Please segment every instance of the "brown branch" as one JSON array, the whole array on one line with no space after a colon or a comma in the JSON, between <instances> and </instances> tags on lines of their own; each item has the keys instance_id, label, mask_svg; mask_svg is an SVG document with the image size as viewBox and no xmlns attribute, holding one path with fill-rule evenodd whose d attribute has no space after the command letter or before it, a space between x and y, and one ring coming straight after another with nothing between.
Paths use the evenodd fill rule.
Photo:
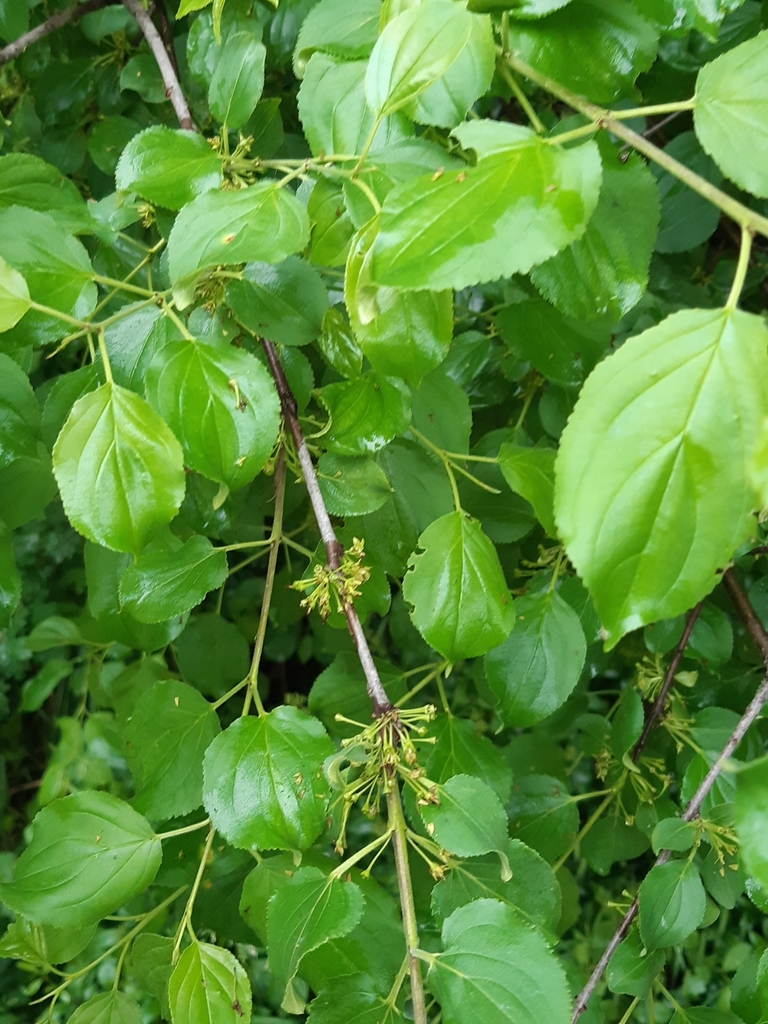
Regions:
<instances>
[{"instance_id":1,"label":"brown branch","mask_svg":"<svg viewBox=\"0 0 768 1024\"><path fill-rule=\"evenodd\" d=\"M155 0L154 7L157 17L159 32L172 65L177 78L181 76L174 46L173 31L168 17L165 5L164 0Z\"/></svg>"},{"instance_id":2,"label":"brown branch","mask_svg":"<svg viewBox=\"0 0 768 1024\"><path fill-rule=\"evenodd\" d=\"M44 22L29 31L0 50L0 67L21 55L28 47L46 36L72 22L78 20L85 15L105 6L113 0L86 0L52 16Z\"/></svg>"},{"instance_id":3,"label":"brown branch","mask_svg":"<svg viewBox=\"0 0 768 1024\"><path fill-rule=\"evenodd\" d=\"M688 614L683 632L677 644L671 661L669 665L658 697L647 715L642 733L633 750L631 757L633 764L637 762L647 742L651 732L657 723L664 710L669 692L674 682L674 678L696 622L700 614L703 601L697 604Z\"/></svg>"},{"instance_id":4,"label":"brown branch","mask_svg":"<svg viewBox=\"0 0 768 1024\"><path fill-rule=\"evenodd\" d=\"M137 0L122 0L125 7L130 11L140 28L155 58L165 86L166 94L174 109L181 129L193 130L194 126L190 111L180 85L179 80L163 41L149 14L140 5Z\"/></svg>"},{"instance_id":5,"label":"brown branch","mask_svg":"<svg viewBox=\"0 0 768 1024\"><path fill-rule=\"evenodd\" d=\"M344 550L336 535L320 489L312 460L308 450L298 418L296 402L273 344L265 339L261 340L280 400L284 419L292 435L303 476L320 534L325 548L328 567L333 571L339 570ZM354 606L349 602L344 602L344 609L349 631L353 639L365 677L368 695L372 703L374 717L379 717L394 708L383 687L366 638Z\"/></svg>"},{"instance_id":6,"label":"brown branch","mask_svg":"<svg viewBox=\"0 0 768 1024\"><path fill-rule=\"evenodd\" d=\"M682 821L690 822L699 815L703 803L726 764L768 701L768 678L767 674L725 745L682 814ZM585 1010L592 995L614 952L627 933L638 911L638 900L635 898L599 960L583 989L575 1001L572 1022L574 1024ZM768 670L768 636L731 569L724 572L723 583L761 654ZM671 851L662 850L654 863L654 867L666 863L671 857Z\"/></svg>"}]
</instances>

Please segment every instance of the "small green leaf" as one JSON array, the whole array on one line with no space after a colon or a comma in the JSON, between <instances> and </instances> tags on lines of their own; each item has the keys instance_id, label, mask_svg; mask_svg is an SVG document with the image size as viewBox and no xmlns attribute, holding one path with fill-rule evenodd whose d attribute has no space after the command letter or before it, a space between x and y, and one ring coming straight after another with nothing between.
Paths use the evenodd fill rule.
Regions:
<instances>
[{"instance_id":1,"label":"small green leaf","mask_svg":"<svg viewBox=\"0 0 768 1024\"><path fill-rule=\"evenodd\" d=\"M210 704L193 688L177 681L162 680L140 696L124 730L127 754L137 794L132 801L134 808L155 821L188 814L202 804L203 756L208 746L220 732L218 716Z\"/></svg>"},{"instance_id":2,"label":"small green leaf","mask_svg":"<svg viewBox=\"0 0 768 1024\"><path fill-rule=\"evenodd\" d=\"M460 288L530 270L582 235L598 200L601 176L598 148L591 142L565 151L547 144L532 133L522 134L519 128L505 149L481 157L475 166L438 175L420 175L394 188L384 200L378 235L372 249L370 272L374 283L405 288ZM433 4L415 10L430 13Z\"/></svg>"},{"instance_id":3,"label":"small green leaf","mask_svg":"<svg viewBox=\"0 0 768 1024\"><path fill-rule=\"evenodd\" d=\"M608 875L614 863L632 860L646 851L649 846L649 839L636 825L628 825L621 814L614 813L597 821L584 838L580 848L582 854L589 865L598 875Z\"/></svg>"},{"instance_id":4,"label":"small green leaf","mask_svg":"<svg viewBox=\"0 0 768 1024\"><path fill-rule=\"evenodd\" d=\"M730 50L702 68L697 79L694 112L694 125L697 136L704 150L711 155L725 175L746 191L760 197L768 197L768 84L765 73L768 56L768 31L764 31Z\"/></svg>"},{"instance_id":5,"label":"small green leaf","mask_svg":"<svg viewBox=\"0 0 768 1024\"><path fill-rule=\"evenodd\" d=\"M127 62L122 69L119 80L121 90L130 90L137 93L145 103L156 104L161 104L168 101L165 84L154 56L147 51L133 55Z\"/></svg>"},{"instance_id":6,"label":"small green leaf","mask_svg":"<svg viewBox=\"0 0 768 1024\"><path fill-rule=\"evenodd\" d=\"M52 218L61 232L71 234L87 232L93 230L93 223L88 208L75 184L54 167L37 156L25 153L8 153L0 158L0 210L12 206L23 207L25 215L30 209L46 214Z\"/></svg>"},{"instance_id":7,"label":"small green leaf","mask_svg":"<svg viewBox=\"0 0 768 1024\"><path fill-rule=\"evenodd\" d=\"M701 924L706 908L706 897L697 866L684 860L674 860L665 864L653 867L640 886L639 893L639 920L640 934L646 948L652 951L660 947L676 945L681 942Z\"/></svg>"},{"instance_id":8,"label":"small green leaf","mask_svg":"<svg viewBox=\"0 0 768 1024\"><path fill-rule=\"evenodd\" d=\"M507 818L502 804L497 795L480 779L466 775L457 775L437 787L437 797L440 803L419 807L429 835L445 849L461 857L472 857L494 852L499 853L503 865L505 882L510 876L505 851L508 843Z\"/></svg>"},{"instance_id":9,"label":"small green leaf","mask_svg":"<svg viewBox=\"0 0 768 1024\"><path fill-rule=\"evenodd\" d=\"M69 619L57 616L52 616L39 623L25 640L26 647L33 652L42 652L53 648L73 645L77 646L84 643L84 639L76 623Z\"/></svg>"},{"instance_id":10,"label":"small green leaf","mask_svg":"<svg viewBox=\"0 0 768 1024\"><path fill-rule=\"evenodd\" d=\"M536 930L522 921L511 908L491 899L480 899L457 910L444 922L442 933L444 952L436 955L430 968L428 980L448 1020L463 1024L482 1020L484 1024L506 1024L513 1020L518 1024L567 1024L571 1014L571 997L562 966Z\"/></svg>"},{"instance_id":11,"label":"small green leaf","mask_svg":"<svg viewBox=\"0 0 768 1024\"><path fill-rule=\"evenodd\" d=\"M660 949L648 953L645 949L636 928L630 932L629 936L620 943L608 964L606 971L608 986L612 992L630 995L642 998L648 993L654 980L664 965L665 955Z\"/></svg>"},{"instance_id":12,"label":"small green leaf","mask_svg":"<svg viewBox=\"0 0 768 1024\"><path fill-rule=\"evenodd\" d=\"M137 395L117 385L106 384L76 401L54 448L54 471L66 513L73 526L90 540L118 551L138 552L155 532L175 516L182 502L185 488L182 448L165 422Z\"/></svg>"},{"instance_id":13,"label":"small green leaf","mask_svg":"<svg viewBox=\"0 0 768 1024\"><path fill-rule=\"evenodd\" d=\"M173 130L161 125L153 125L132 138L121 155L115 174L118 189L135 192L151 202L177 211L201 194L220 187L222 179L222 162L203 136L191 131Z\"/></svg>"},{"instance_id":14,"label":"small green leaf","mask_svg":"<svg viewBox=\"0 0 768 1024\"><path fill-rule=\"evenodd\" d=\"M400 1024L404 1019L399 1010L388 1002L386 997L365 986L365 978L352 978L346 976L333 980L324 986L310 1005L307 1024Z\"/></svg>"},{"instance_id":15,"label":"small green leaf","mask_svg":"<svg viewBox=\"0 0 768 1024\"><path fill-rule=\"evenodd\" d=\"M487 682L499 704L498 711L505 724L518 727L529 726L547 717L565 702L578 681L586 656L586 643L582 626L576 613L555 590L535 595L527 595L516 600L517 619L513 630L502 644L486 654L484 661Z\"/></svg>"},{"instance_id":16,"label":"small green leaf","mask_svg":"<svg viewBox=\"0 0 768 1024\"><path fill-rule=\"evenodd\" d=\"M148 399L181 441L186 465L233 490L250 482L263 467L272 451L279 430L279 401L269 372L256 358L244 350L224 344L201 341L183 341L169 343L157 353L147 373L146 388Z\"/></svg>"},{"instance_id":17,"label":"small green leaf","mask_svg":"<svg viewBox=\"0 0 768 1024\"><path fill-rule=\"evenodd\" d=\"M220 264L235 264L250 261L279 263L290 255L303 249L309 240L309 223L306 210L287 188L279 188L274 183L263 181L244 189L206 192L185 206L178 215L169 237L168 254L171 279L179 302L185 306L192 302L194 282L201 273Z\"/></svg>"},{"instance_id":18,"label":"small green leaf","mask_svg":"<svg viewBox=\"0 0 768 1024\"><path fill-rule=\"evenodd\" d=\"M23 456L36 456L40 432L40 410L33 390L27 376L15 361L6 355L0 353L0 468L8 466L17 459Z\"/></svg>"},{"instance_id":19,"label":"small green leaf","mask_svg":"<svg viewBox=\"0 0 768 1024\"><path fill-rule=\"evenodd\" d=\"M376 116L381 117L400 109L440 78L451 66L469 42L473 19L463 6L436 0L430 3L406 9L387 24L377 41L370 58L365 81L365 93L369 106Z\"/></svg>"},{"instance_id":20,"label":"small green leaf","mask_svg":"<svg viewBox=\"0 0 768 1024\"><path fill-rule=\"evenodd\" d=\"M570 796L563 782L547 775L533 774L517 778L513 785L511 797L507 805L511 835L533 847L548 861L554 861L569 848L578 831L579 817L577 805Z\"/></svg>"},{"instance_id":21,"label":"small green leaf","mask_svg":"<svg viewBox=\"0 0 768 1024\"><path fill-rule=\"evenodd\" d=\"M626 342L619 351L600 364L585 385L562 437L556 468L555 510L559 535L592 596L611 648L628 630L684 612L710 591L719 578L718 571L753 530L754 493L745 475L768 404L766 388L768 332L760 318L737 310L684 310Z\"/></svg>"},{"instance_id":22,"label":"small green leaf","mask_svg":"<svg viewBox=\"0 0 768 1024\"><path fill-rule=\"evenodd\" d=\"M60 658L53 658L45 663L42 669L24 683L22 690L21 710L28 713L39 709L61 681L70 676L74 668L70 661Z\"/></svg>"},{"instance_id":23,"label":"small green leaf","mask_svg":"<svg viewBox=\"0 0 768 1024\"><path fill-rule=\"evenodd\" d=\"M653 166L653 171L657 178L661 209L659 232L655 247L657 252L672 253L690 250L708 240L717 228L721 214L720 210L700 194L692 190L677 177L657 166ZM722 175L713 161L705 154L692 130L675 136L663 149L666 154L682 163L692 171L718 188L722 183Z\"/></svg>"},{"instance_id":24,"label":"small green leaf","mask_svg":"<svg viewBox=\"0 0 768 1024\"><path fill-rule=\"evenodd\" d=\"M324 52L347 61L352 61L369 55L377 40L381 7L381 0L322 0L311 9L301 25L294 55L294 68L301 78L311 55L318 51Z\"/></svg>"},{"instance_id":25,"label":"small green leaf","mask_svg":"<svg viewBox=\"0 0 768 1024\"><path fill-rule=\"evenodd\" d=\"M674 818L665 818L658 822L653 831L652 838L652 845L654 853L658 854L663 849L679 852L685 852L690 849L696 841L697 833L695 826L691 823L676 817Z\"/></svg>"},{"instance_id":26,"label":"small green leaf","mask_svg":"<svg viewBox=\"0 0 768 1024\"><path fill-rule=\"evenodd\" d=\"M240 630L231 622L214 613L203 613L191 617L188 625L175 644L177 663L183 678L205 695L215 698L220 697L246 676L250 662L250 653L248 644Z\"/></svg>"},{"instance_id":27,"label":"small green leaf","mask_svg":"<svg viewBox=\"0 0 768 1024\"><path fill-rule=\"evenodd\" d=\"M382 469L370 457L344 457L325 452L318 461L317 472L319 485L329 512L333 515L345 516L365 515L381 507L388 499L392 490Z\"/></svg>"},{"instance_id":28,"label":"small green leaf","mask_svg":"<svg viewBox=\"0 0 768 1024\"><path fill-rule=\"evenodd\" d=\"M511 490L525 498L532 506L539 521L551 537L556 537L553 506L554 502L554 471L556 451L552 449L524 447L505 442L501 447L499 453L499 466Z\"/></svg>"},{"instance_id":29,"label":"small green leaf","mask_svg":"<svg viewBox=\"0 0 768 1024\"><path fill-rule=\"evenodd\" d=\"M121 604L140 622L157 623L189 611L203 600L207 593L221 586L226 579L228 571L226 553L222 548L214 548L206 537L194 536L188 539L179 550L171 552L146 552L124 572L120 585Z\"/></svg>"},{"instance_id":30,"label":"small green leaf","mask_svg":"<svg viewBox=\"0 0 768 1024\"><path fill-rule=\"evenodd\" d=\"M10 329L23 317L30 307L30 299L29 290L23 276L0 257L0 332L4 332Z\"/></svg>"},{"instance_id":31,"label":"small green leaf","mask_svg":"<svg viewBox=\"0 0 768 1024\"><path fill-rule=\"evenodd\" d=\"M281 887L270 901L267 916L267 945L271 972L279 987L278 991L290 998L291 984L305 955L329 940L347 935L359 922L363 908L363 894L357 885L327 876L316 867L304 867Z\"/></svg>"},{"instance_id":32,"label":"small green leaf","mask_svg":"<svg viewBox=\"0 0 768 1024\"><path fill-rule=\"evenodd\" d=\"M90 131L88 141L88 152L95 165L105 174L114 175L120 160L121 155L129 143L142 129L136 121L119 116L108 116L97 122Z\"/></svg>"},{"instance_id":33,"label":"small green leaf","mask_svg":"<svg viewBox=\"0 0 768 1024\"><path fill-rule=\"evenodd\" d=\"M228 35L223 42L211 82L208 95L211 112L220 123L230 129L239 129L244 125L255 109L263 90L266 47L248 32L236 32Z\"/></svg>"},{"instance_id":34,"label":"small green leaf","mask_svg":"<svg viewBox=\"0 0 768 1024\"><path fill-rule=\"evenodd\" d=\"M204 804L216 829L235 847L266 849L308 849L324 829L328 787L322 771L323 762L334 750L321 723L293 707L280 706L265 716L239 719L209 745L204 762Z\"/></svg>"},{"instance_id":35,"label":"small green leaf","mask_svg":"<svg viewBox=\"0 0 768 1024\"><path fill-rule=\"evenodd\" d=\"M142 1014L140 1006L132 999L122 992L116 990L100 994L88 1000L77 1008L70 1018L68 1024L142 1024Z\"/></svg>"},{"instance_id":36,"label":"small green leaf","mask_svg":"<svg viewBox=\"0 0 768 1024\"><path fill-rule=\"evenodd\" d=\"M450 661L482 655L505 639L514 624L515 611L494 546L483 533L480 524L456 510L435 520L420 536L418 545L421 552L411 556L408 573L403 581L403 595L412 607L411 619L426 641Z\"/></svg>"},{"instance_id":37,"label":"small green leaf","mask_svg":"<svg viewBox=\"0 0 768 1024\"><path fill-rule=\"evenodd\" d=\"M170 977L168 993L173 1024L240 1024L251 1019L252 999L251 987L248 976L240 963L229 951L214 945L195 941L184 950Z\"/></svg>"},{"instance_id":38,"label":"small green leaf","mask_svg":"<svg viewBox=\"0 0 768 1024\"><path fill-rule=\"evenodd\" d=\"M317 271L298 257L290 257L276 266L266 263L251 262L246 266L240 279L231 283L227 289L227 302L239 322L253 334L286 345L305 345L315 340L320 333L323 319L328 309L327 291Z\"/></svg>"},{"instance_id":39,"label":"small green leaf","mask_svg":"<svg viewBox=\"0 0 768 1024\"><path fill-rule=\"evenodd\" d=\"M768 889L768 761L763 757L751 764L742 767L736 775L735 826L739 841L739 852L746 871L762 885Z\"/></svg>"},{"instance_id":40,"label":"small green leaf","mask_svg":"<svg viewBox=\"0 0 768 1024\"><path fill-rule=\"evenodd\" d=\"M618 709L612 723L611 738L611 748L616 759L621 760L634 746L641 735L644 723L644 709L638 690L633 686L629 686L621 695L618 704Z\"/></svg>"},{"instance_id":41,"label":"small green leaf","mask_svg":"<svg viewBox=\"0 0 768 1024\"><path fill-rule=\"evenodd\" d=\"M38 813L33 823L32 840L16 862L13 882L0 886L0 895L10 908L34 921L65 928L95 923L146 889L156 874L161 862L161 844L146 820L127 804L106 792L83 791L54 801Z\"/></svg>"},{"instance_id":42,"label":"small green leaf","mask_svg":"<svg viewBox=\"0 0 768 1024\"><path fill-rule=\"evenodd\" d=\"M446 714L439 715L429 733L436 741L424 765L427 776L438 783L445 783L455 775L474 776L481 780L496 793L500 800L504 801L509 797L512 779L512 773L502 751L492 743L488 737L478 732L475 723Z\"/></svg>"},{"instance_id":43,"label":"small green leaf","mask_svg":"<svg viewBox=\"0 0 768 1024\"><path fill-rule=\"evenodd\" d=\"M398 380L369 372L352 381L327 385L320 391L320 398L330 414L331 421L325 440L328 448L336 454L350 456L372 454L380 450L396 437L407 430L411 416L409 390Z\"/></svg>"},{"instance_id":44,"label":"small green leaf","mask_svg":"<svg viewBox=\"0 0 768 1024\"><path fill-rule=\"evenodd\" d=\"M173 938L145 932L138 935L131 945L131 959L132 973L143 987L156 997L160 1005L163 1019L170 1019L170 1009L168 1003L168 984L172 969Z\"/></svg>"}]
</instances>

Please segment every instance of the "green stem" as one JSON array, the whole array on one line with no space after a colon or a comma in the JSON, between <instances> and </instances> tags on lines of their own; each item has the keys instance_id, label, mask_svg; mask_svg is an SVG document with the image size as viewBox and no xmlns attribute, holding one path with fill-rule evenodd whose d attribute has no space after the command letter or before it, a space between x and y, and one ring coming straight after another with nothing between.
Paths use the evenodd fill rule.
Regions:
<instances>
[{"instance_id":1,"label":"green stem","mask_svg":"<svg viewBox=\"0 0 768 1024\"><path fill-rule=\"evenodd\" d=\"M427 1024L427 1019L420 963L417 953L419 949L419 937L408 858L407 839L407 829L403 813L398 785L395 780L390 780L390 787L387 793L388 822L393 834L393 845L395 857L396 871L405 936L408 952L414 1024Z\"/></svg>"},{"instance_id":2,"label":"green stem","mask_svg":"<svg viewBox=\"0 0 768 1024\"><path fill-rule=\"evenodd\" d=\"M507 84L534 128L538 134L546 134L546 128L534 109L529 100L512 74L506 62L506 58L499 61L497 66L501 76Z\"/></svg>"},{"instance_id":3,"label":"green stem","mask_svg":"<svg viewBox=\"0 0 768 1024\"><path fill-rule=\"evenodd\" d=\"M365 162L369 151L383 119L381 113L375 119L353 172L355 176L359 174Z\"/></svg>"},{"instance_id":4,"label":"green stem","mask_svg":"<svg viewBox=\"0 0 768 1024\"><path fill-rule=\"evenodd\" d=\"M745 206L670 156L641 135L629 129L608 111L590 102L513 56L509 54L506 59L512 68L590 119L599 127L609 131L680 180L721 210L738 224L768 237L768 219Z\"/></svg>"},{"instance_id":5,"label":"green stem","mask_svg":"<svg viewBox=\"0 0 768 1024\"><path fill-rule=\"evenodd\" d=\"M85 331L89 330L92 326L89 322L77 319L51 307L32 301L30 301L29 308L60 320Z\"/></svg>"},{"instance_id":6,"label":"green stem","mask_svg":"<svg viewBox=\"0 0 768 1024\"><path fill-rule=\"evenodd\" d=\"M619 1024L627 1024L631 1017L640 1000L639 997L635 997L629 1006L627 1010L620 1020Z\"/></svg>"},{"instance_id":7,"label":"green stem","mask_svg":"<svg viewBox=\"0 0 768 1024\"><path fill-rule=\"evenodd\" d=\"M154 298L156 293L146 288L131 284L127 281L122 281L94 274L92 279L98 284L121 291L126 291L141 295L143 297L149 297Z\"/></svg>"},{"instance_id":8,"label":"green stem","mask_svg":"<svg viewBox=\"0 0 768 1024\"><path fill-rule=\"evenodd\" d=\"M190 833L202 829L202 828L210 825L210 820L208 818L200 822L163 833L158 834L157 838L163 840Z\"/></svg>"},{"instance_id":9,"label":"green stem","mask_svg":"<svg viewBox=\"0 0 768 1024\"><path fill-rule=\"evenodd\" d=\"M695 98L686 100L619 110L611 110L609 113L611 118L618 120L623 120L638 117L643 117L667 114L682 111L693 110L695 105Z\"/></svg>"},{"instance_id":10,"label":"green stem","mask_svg":"<svg viewBox=\"0 0 768 1024\"><path fill-rule=\"evenodd\" d=\"M754 232L747 227L742 226L742 230L740 251L736 270L731 290L725 308L731 311L736 309L744 284L749 265Z\"/></svg>"},{"instance_id":11,"label":"green stem","mask_svg":"<svg viewBox=\"0 0 768 1024\"><path fill-rule=\"evenodd\" d=\"M258 673L266 635L279 551L282 538L282 531L286 477L284 448L280 447L275 470L275 505L270 542L270 550L261 609L250 670L248 677L248 685L242 715L248 715L251 699L255 702L258 714L263 717L266 712L258 690Z\"/></svg>"},{"instance_id":12,"label":"green stem","mask_svg":"<svg viewBox=\"0 0 768 1024\"><path fill-rule=\"evenodd\" d=\"M98 345L101 356L107 383L114 384L111 367L106 347L105 336L103 330L98 330Z\"/></svg>"},{"instance_id":13,"label":"green stem","mask_svg":"<svg viewBox=\"0 0 768 1024\"><path fill-rule=\"evenodd\" d=\"M552 865L552 871L557 872L563 865L574 851L578 845L597 822L605 811L611 804L615 796L615 792L611 791L604 799L592 814L571 844L566 852Z\"/></svg>"},{"instance_id":14,"label":"green stem","mask_svg":"<svg viewBox=\"0 0 768 1024\"><path fill-rule=\"evenodd\" d=\"M333 879L338 880L353 866L368 855L389 842L393 834L392 828L388 828L385 833L348 858L330 873L329 879Z\"/></svg>"},{"instance_id":15,"label":"green stem","mask_svg":"<svg viewBox=\"0 0 768 1024\"><path fill-rule=\"evenodd\" d=\"M163 312L176 326L180 331L186 340L194 340L186 325L177 315L173 310L170 304L166 303L163 307Z\"/></svg>"},{"instance_id":16,"label":"green stem","mask_svg":"<svg viewBox=\"0 0 768 1024\"><path fill-rule=\"evenodd\" d=\"M177 962L182 939L185 929L189 928L194 939L194 933L191 929L191 917L196 899L212 846L215 830L211 827L208 834L196 876L176 933L172 955L173 964Z\"/></svg>"},{"instance_id":17,"label":"green stem","mask_svg":"<svg viewBox=\"0 0 768 1024\"><path fill-rule=\"evenodd\" d=\"M427 447L435 453L442 463L449 479L456 511L461 512L462 508L460 501L458 490L451 462L447 457L443 450L434 444L431 440L421 433L411 425L410 432Z\"/></svg>"}]
</instances>

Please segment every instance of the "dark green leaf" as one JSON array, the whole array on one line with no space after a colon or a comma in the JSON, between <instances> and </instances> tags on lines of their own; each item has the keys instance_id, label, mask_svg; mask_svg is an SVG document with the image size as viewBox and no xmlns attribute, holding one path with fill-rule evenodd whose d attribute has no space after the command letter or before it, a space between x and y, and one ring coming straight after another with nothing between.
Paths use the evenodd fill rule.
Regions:
<instances>
[{"instance_id":1,"label":"dark green leaf","mask_svg":"<svg viewBox=\"0 0 768 1024\"><path fill-rule=\"evenodd\" d=\"M577 806L568 793L562 781L544 775L534 774L519 778L513 783L512 794L507 805L512 837L519 839L533 847L547 860L554 861L569 848L576 835L579 825L579 816Z\"/></svg>"},{"instance_id":2,"label":"dark green leaf","mask_svg":"<svg viewBox=\"0 0 768 1024\"><path fill-rule=\"evenodd\" d=\"M740 856L747 872L768 889L768 840L766 832L768 821L768 761L762 758L757 761L740 769L736 777L735 823L739 843Z\"/></svg>"},{"instance_id":3,"label":"dark green leaf","mask_svg":"<svg viewBox=\"0 0 768 1024\"><path fill-rule=\"evenodd\" d=\"M77 400L96 388L100 383L98 371L93 364L68 373L61 374L55 381L48 394L43 410L41 422L42 439L48 448L52 448L73 406Z\"/></svg>"},{"instance_id":4,"label":"dark green leaf","mask_svg":"<svg viewBox=\"0 0 768 1024\"><path fill-rule=\"evenodd\" d=\"M105 329L105 340L114 382L143 396L147 371L158 351L171 341L181 340L177 326L155 306L148 307L141 303L132 310L125 310L125 315Z\"/></svg>"},{"instance_id":5,"label":"dark green leaf","mask_svg":"<svg viewBox=\"0 0 768 1024\"><path fill-rule=\"evenodd\" d=\"M234 624L214 613L206 613L193 616L184 632L180 635L175 645L177 662L183 678L207 696L218 698L246 676L250 662L249 646L242 634Z\"/></svg>"},{"instance_id":6,"label":"dark green leaf","mask_svg":"<svg viewBox=\"0 0 768 1024\"><path fill-rule=\"evenodd\" d=\"M21 597L22 585L15 563L11 532L0 519L0 628L4 628L8 625Z\"/></svg>"},{"instance_id":7,"label":"dark green leaf","mask_svg":"<svg viewBox=\"0 0 768 1024\"><path fill-rule=\"evenodd\" d=\"M661 949L650 952L645 950L637 929L633 929L628 936L619 944L606 969L606 976L609 988L615 993L626 994L642 998L647 994L653 982L664 964L665 956Z\"/></svg>"},{"instance_id":8,"label":"dark green leaf","mask_svg":"<svg viewBox=\"0 0 768 1024\"><path fill-rule=\"evenodd\" d=\"M95 165L106 175L115 175L121 155L129 143L141 130L138 123L128 118L120 116L109 116L97 122L91 130L88 140L88 152Z\"/></svg>"},{"instance_id":9,"label":"dark green leaf","mask_svg":"<svg viewBox=\"0 0 768 1024\"><path fill-rule=\"evenodd\" d=\"M120 89L125 90L131 90L137 93L146 103L159 104L167 101L166 88L160 71L154 56L149 53L138 53L131 57L120 72Z\"/></svg>"},{"instance_id":10,"label":"dark green leaf","mask_svg":"<svg viewBox=\"0 0 768 1024\"><path fill-rule=\"evenodd\" d=\"M266 52L264 45L249 32L235 32L227 36L220 51L209 89L209 105L215 118L230 129L240 129L252 114L261 96L264 85L264 71Z\"/></svg>"},{"instance_id":11,"label":"dark green leaf","mask_svg":"<svg viewBox=\"0 0 768 1024\"><path fill-rule=\"evenodd\" d=\"M720 211L704 197L692 190L676 177L655 166L661 204L661 215L656 250L663 253L687 251L706 241L716 230L720 217ZM714 185L719 187L722 182L722 176L714 163L702 150L693 131L688 131L674 137L665 148L665 153L677 160Z\"/></svg>"},{"instance_id":12,"label":"dark green leaf","mask_svg":"<svg viewBox=\"0 0 768 1024\"><path fill-rule=\"evenodd\" d=\"M640 932L644 945L651 951L663 946L675 945L682 941L701 924L706 908L706 897L698 870L695 865L684 860L674 860L662 865L653 867L641 885L639 891L639 912Z\"/></svg>"},{"instance_id":13,"label":"dark green leaf","mask_svg":"<svg viewBox=\"0 0 768 1024\"><path fill-rule=\"evenodd\" d=\"M168 1003L168 983L172 968L173 938L145 932L137 936L131 947L131 957L132 973L149 992L157 998L164 1019L170 1019L170 1009Z\"/></svg>"},{"instance_id":14,"label":"dark green leaf","mask_svg":"<svg viewBox=\"0 0 768 1024\"><path fill-rule=\"evenodd\" d=\"M22 456L36 456L40 432L40 410L28 377L12 359L6 355L0 354L0 468L8 466L12 462Z\"/></svg>"},{"instance_id":15,"label":"dark green leaf","mask_svg":"<svg viewBox=\"0 0 768 1024\"><path fill-rule=\"evenodd\" d=\"M471 775L480 779L497 794L502 801L506 801L510 794L512 775L510 768L500 749L478 731L474 723L451 715L439 715L429 734L435 737L436 742L425 762L425 770L428 777L438 783L445 783L455 775Z\"/></svg>"},{"instance_id":16,"label":"dark green leaf","mask_svg":"<svg viewBox=\"0 0 768 1024\"><path fill-rule=\"evenodd\" d=\"M59 658L53 658L45 663L42 669L24 683L22 688L21 711L30 712L38 710L61 681L71 675L74 666L70 661Z\"/></svg>"},{"instance_id":17,"label":"dark green leaf","mask_svg":"<svg viewBox=\"0 0 768 1024\"><path fill-rule=\"evenodd\" d=\"M232 282L227 288L227 302L239 322L252 333L285 345L306 345L318 337L328 305L327 292L317 271L297 257L290 257L276 266L266 263L251 262L245 267L241 279Z\"/></svg>"},{"instance_id":18,"label":"dark green leaf","mask_svg":"<svg viewBox=\"0 0 768 1024\"><path fill-rule=\"evenodd\" d=\"M177 551L144 553L124 572L120 585L120 602L139 622L156 623L183 614L200 603L208 592L221 586L226 579L228 571L226 553L222 548L214 548L206 537L193 536Z\"/></svg>"}]
</instances>

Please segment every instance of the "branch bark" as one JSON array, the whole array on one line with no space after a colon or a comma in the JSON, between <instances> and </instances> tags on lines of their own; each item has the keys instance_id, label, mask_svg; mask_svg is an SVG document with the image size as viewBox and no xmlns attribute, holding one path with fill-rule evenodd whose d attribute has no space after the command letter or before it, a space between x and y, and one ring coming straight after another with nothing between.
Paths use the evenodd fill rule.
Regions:
<instances>
[{"instance_id":1,"label":"branch bark","mask_svg":"<svg viewBox=\"0 0 768 1024\"><path fill-rule=\"evenodd\" d=\"M170 100L182 129L194 130L194 125L188 105L172 62L160 35L149 15L136 0L122 0L125 7L130 11L140 28L155 58L165 86L167 96Z\"/></svg>"},{"instance_id":2,"label":"branch bark","mask_svg":"<svg viewBox=\"0 0 768 1024\"><path fill-rule=\"evenodd\" d=\"M339 569L344 550L336 535L320 489L312 460L308 450L298 418L296 403L273 343L262 338L262 344L279 396L284 418L295 444L297 455L318 527L325 549L328 568L335 572ZM344 609L349 631L352 637L365 675L367 691L373 706L373 717L379 717L394 708L383 687L358 616L352 604L345 601Z\"/></svg>"},{"instance_id":3,"label":"branch bark","mask_svg":"<svg viewBox=\"0 0 768 1024\"><path fill-rule=\"evenodd\" d=\"M31 45L60 28L79 19L85 15L106 6L112 0L86 0L52 16L0 50L0 67L19 56Z\"/></svg>"}]
</instances>

